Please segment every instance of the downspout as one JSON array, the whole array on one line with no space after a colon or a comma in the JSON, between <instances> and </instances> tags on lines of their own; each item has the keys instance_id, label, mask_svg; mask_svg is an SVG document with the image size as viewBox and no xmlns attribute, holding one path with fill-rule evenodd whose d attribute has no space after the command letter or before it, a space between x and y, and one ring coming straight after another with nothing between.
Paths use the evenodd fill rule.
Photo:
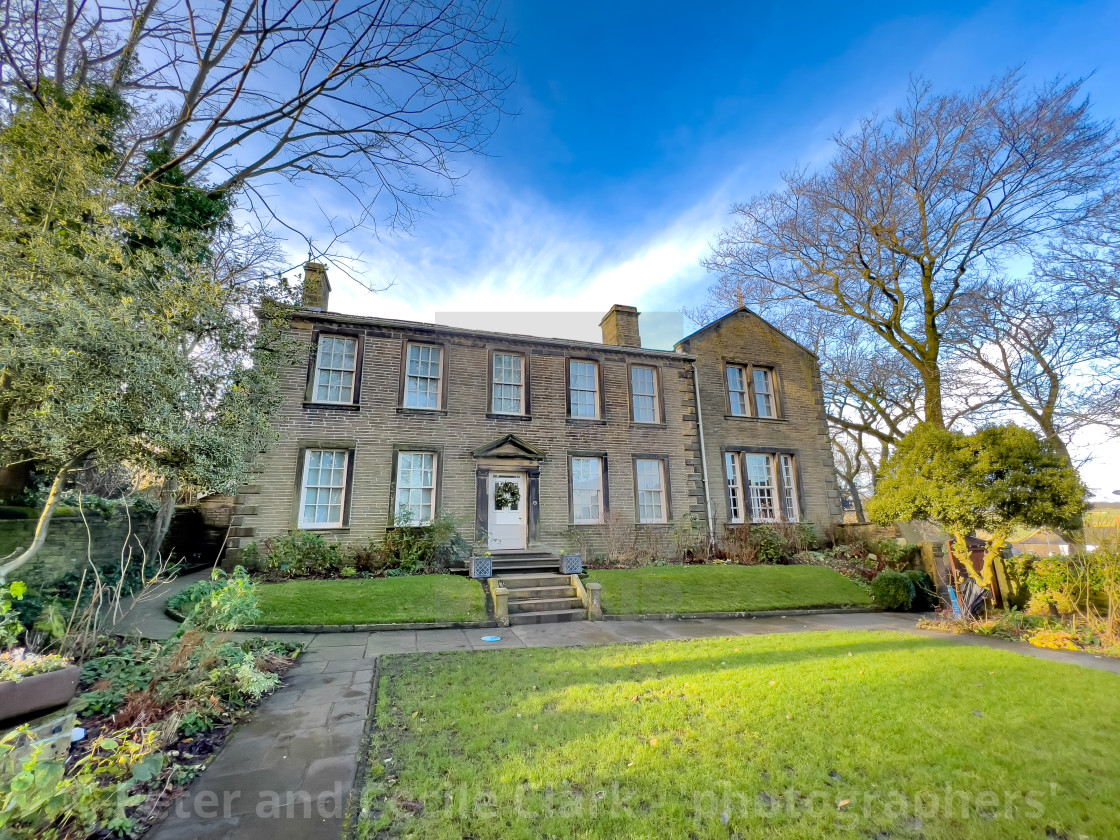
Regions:
<instances>
[{"instance_id":1,"label":"downspout","mask_svg":"<svg viewBox=\"0 0 1120 840\"><path fill-rule=\"evenodd\" d=\"M701 452L701 477L704 493L707 518L709 526L709 549L714 550L716 546L714 534L714 524L708 479L708 469L706 453L698 375L694 360L690 365L693 377L699 435L699 441Z\"/></svg>"}]
</instances>

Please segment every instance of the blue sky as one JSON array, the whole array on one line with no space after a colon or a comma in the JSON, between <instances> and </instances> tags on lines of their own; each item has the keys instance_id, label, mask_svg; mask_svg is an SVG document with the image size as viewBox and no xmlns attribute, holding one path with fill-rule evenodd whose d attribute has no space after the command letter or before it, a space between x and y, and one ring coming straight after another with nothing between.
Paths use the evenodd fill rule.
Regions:
<instances>
[{"instance_id":1,"label":"blue sky","mask_svg":"<svg viewBox=\"0 0 1120 840\"><path fill-rule=\"evenodd\" d=\"M891 109L903 99L910 75L921 73L941 89L970 87L1021 63L1028 80L1092 75L1086 86L1099 116L1120 118L1120 2L876 4L796 3L506 2L501 6L514 41L505 59L517 77L507 105L517 114L504 119L485 157L471 160L456 195L434 206L410 234L353 235L346 243L351 271L382 292L371 293L334 270L332 310L595 340L599 317L613 303L631 304L646 312L676 313L701 299L709 280L699 263L728 219L731 204L775 185L782 170L821 161L830 155L829 137L871 112ZM1078 451L1097 457L1085 476L1099 488L1120 471L1120 448L1087 438ZM667 347L687 325L673 317L648 322L647 343Z\"/></svg>"}]
</instances>

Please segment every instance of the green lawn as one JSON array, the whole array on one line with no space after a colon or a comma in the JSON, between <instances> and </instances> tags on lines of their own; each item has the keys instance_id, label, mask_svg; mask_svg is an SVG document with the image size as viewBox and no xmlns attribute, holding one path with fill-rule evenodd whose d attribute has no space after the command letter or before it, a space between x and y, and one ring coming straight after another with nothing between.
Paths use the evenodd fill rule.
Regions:
<instances>
[{"instance_id":1,"label":"green lawn","mask_svg":"<svg viewBox=\"0 0 1120 840\"><path fill-rule=\"evenodd\" d=\"M869 606L872 602L867 592L853 582L830 569L814 566L676 566L652 567L630 570L591 571L588 580L602 584L603 610L613 614L667 614L750 611L839 606Z\"/></svg>"},{"instance_id":2,"label":"green lawn","mask_svg":"<svg viewBox=\"0 0 1120 840\"><path fill-rule=\"evenodd\" d=\"M421 575L394 578L370 579L292 581L260 585L261 624L284 625L309 624L367 624L450 621L463 622L484 620L487 616L483 591L478 582L461 576L443 575Z\"/></svg>"},{"instance_id":3,"label":"green lawn","mask_svg":"<svg viewBox=\"0 0 1120 840\"><path fill-rule=\"evenodd\" d=\"M1003 840L1120 837L1120 676L942 640L882 632L792 634L574 649L530 649L395 656L383 658L373 744L358 837L470 838L802 838L822 837Z\"/></svg>"}]
</instances>

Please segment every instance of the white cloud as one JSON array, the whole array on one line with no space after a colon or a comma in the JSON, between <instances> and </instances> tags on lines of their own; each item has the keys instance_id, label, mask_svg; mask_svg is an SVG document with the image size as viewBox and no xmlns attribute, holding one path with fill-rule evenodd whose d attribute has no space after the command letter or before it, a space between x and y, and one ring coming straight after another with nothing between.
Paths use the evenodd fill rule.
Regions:
<instances>
[{"instance_id":1,"label":"white cloud","mask_svg":"<svg viewBox=\"0 0 1120 840\"><path fill-rule=\"evenodd\" d=\"M693 284L703 273L699 263L722 222L727 201L720 194L663 221L656 229L631 231L614 239L587 218L561 213L537 196L518 192L501 183L474 172L459 196L441 206L439 214L425 218L414 236L388 236L351 251L333 264L331 310L353 314L426 321L465 324L460 313L542 313L546 319L501 317L484 327L477 316L470 323L479 328L589 340L597 338L599 318L615 303L676 310L685 303L677 293L680 286ZM352 277L373 288L390 287L372 293Z\"/></svg>"}]
</instances>

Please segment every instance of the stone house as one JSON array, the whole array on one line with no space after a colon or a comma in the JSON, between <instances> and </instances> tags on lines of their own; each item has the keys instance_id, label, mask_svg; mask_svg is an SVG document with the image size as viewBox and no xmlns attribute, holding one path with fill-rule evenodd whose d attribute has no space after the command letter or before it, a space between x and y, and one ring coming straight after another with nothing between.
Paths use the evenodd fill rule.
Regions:
<instances>
[{"instance_id":1,"label":"stone house","mask_svg":"<svg viewBox=\"0 0 1120 840\"><path fill-rule=\"evenodd\" d=\"M394 525L418 525L444 513L454 516L464 537L499 558L580 549L596 554L623 543L671 553L674 528L683 522L718 535L726 524L777 521L836 522L841 514L815 357L754 314L740 309L682 340L673 352L642 348L636 308L615 305L602 320L602 344L481 331L328 312L329 283L322 265L307 264L303 307L290 319L289 333L306 348L305 361L282 372L283 404L274 422L280 440L260 457L258 483L240 489L226 559L233 563L247 543L298 529L314 530L346 544L366 543Z\"/></svg>"}]
</instances>

